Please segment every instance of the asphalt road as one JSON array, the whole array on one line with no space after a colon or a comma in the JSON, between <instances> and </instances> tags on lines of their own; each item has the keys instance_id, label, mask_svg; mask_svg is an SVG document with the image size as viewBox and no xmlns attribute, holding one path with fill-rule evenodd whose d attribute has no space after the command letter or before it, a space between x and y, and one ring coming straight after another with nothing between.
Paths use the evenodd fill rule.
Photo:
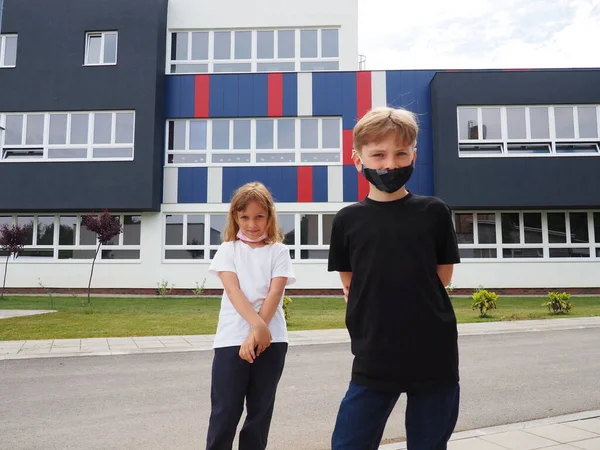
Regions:
<instances>
[{"instance_id":1,"label":"asphalt road","mask_svg":"<svg viewBox=\"0 0 600 450\"><path fill-rule=\"evenodd\" d=\"M203 449L209 410L209 397L211 352L155 354L14 360L0 361L0 449L12 450L129 449L133 450L176 449ZM600 408L600 327L580 330L460 337L462 389L461 411L457 431L510 423ZM327 450L338 406L347 386L351 361L348 344L291 347L279 391L269 448L277 450ZM404 434L403 414L406 400L402 397L390 419L384 438L402 438Z\"/></svg>"}]
</instances>

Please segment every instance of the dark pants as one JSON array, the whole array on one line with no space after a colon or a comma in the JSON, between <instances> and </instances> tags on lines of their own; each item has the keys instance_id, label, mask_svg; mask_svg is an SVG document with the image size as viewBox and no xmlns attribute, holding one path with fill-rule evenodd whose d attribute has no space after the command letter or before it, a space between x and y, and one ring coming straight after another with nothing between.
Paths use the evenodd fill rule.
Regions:
<instances>
[{"instance_id":1,"label":"dark pants","mask_svg":"<svg viewBox=\"0 0 600 450\"><path fill-rule=\"evenodd\" d=\"M332 438L332 450L378 450L388 418L401 394L381 391L350 383L347 393L341 404ZM446 450L448 441L452 434L458 418L460 387L458 386L427 391L407 392L407 404L405 420L407 443L407 450Z\"/></svg>"},{"instance_id":2,"label":"dark pants","mask_svg":"<svg viewBox=\"0 0 600 450\"><path fill-rule=\"evenodd\" d=\"M207 450L231 450L244 405L246 399L247 416L239 435L239 450L264 450L267 445L268 435L275 402L276 390L283 370L288 343L273 343L251 364L241 359L239 355L240 346L215 349L212 371L211 402L211 411L207 439Z\"/></svg>"}]
</instances>

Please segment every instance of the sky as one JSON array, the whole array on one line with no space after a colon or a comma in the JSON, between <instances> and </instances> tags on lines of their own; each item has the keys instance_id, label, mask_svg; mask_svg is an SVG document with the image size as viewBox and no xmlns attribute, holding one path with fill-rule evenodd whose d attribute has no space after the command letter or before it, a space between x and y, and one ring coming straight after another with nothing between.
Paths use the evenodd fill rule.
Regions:
<instances>
[{"instance_id":1,"label":"sky","mask_svg":"<svg viewBox=\"0 0 600 450\"><path fill-rule=\"evenodd\" d=\"M467 69L502 68L600 67L600 0L359 0L359 53L366 56L366 70L394 69Z\"/></svg>"}]
</instances>

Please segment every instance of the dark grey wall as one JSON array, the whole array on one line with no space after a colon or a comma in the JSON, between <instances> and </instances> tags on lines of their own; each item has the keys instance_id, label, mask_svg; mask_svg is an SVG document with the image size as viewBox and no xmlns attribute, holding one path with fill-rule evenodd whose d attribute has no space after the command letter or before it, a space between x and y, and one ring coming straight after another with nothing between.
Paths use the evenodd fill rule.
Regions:
<instances>
[{"instance_id":1,"label":"dark grey wall","mask_svg":"<svg viewBox=\"0 0 600 450\"><path fill-rule=\"evenodd\" d=\"M114 210L158 210L161 202L164 121L163 117L167 0L5 0L2 33L18 33L17 68L0 70L0 112L103 110L135 109L136 113L135 146L135 160L130 162L99 162L91 161L71 163L40 162L36 163L0 163L0 211L96 210L107 208ZM117 66L84 67L85 32L115 30L119 31Z\"/></svg>"},{"instance_id":2,"label":"dark grey wall","mask_svg":"<svg viewBox=\"0 0 600 450\"><path fill-rule=\"evenodd\" d=\"M595 156L492 158L458 158L457 105L561 104L577 103L600 104L600 70L541 70L541 71L445 72L436 73L431 85L434 157L434 193L455 208L563 208L570 207L583 208L600 206L600 157Z\"/></svg>"}]
</instances>

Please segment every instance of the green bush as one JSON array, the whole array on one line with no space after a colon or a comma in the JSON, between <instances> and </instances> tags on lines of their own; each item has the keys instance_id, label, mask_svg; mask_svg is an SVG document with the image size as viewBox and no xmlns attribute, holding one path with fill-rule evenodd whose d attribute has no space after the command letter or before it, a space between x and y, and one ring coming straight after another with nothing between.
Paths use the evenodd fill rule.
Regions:
<instances>
[{"instance_id":1,"label":"green bush","mask_svg":"<svg viewBox=\"0 0 600 450\"><path fill-rule=\"evenodd\" d=\"M479 309L480 317L486 317L489 310L497 308L497 301L499 297L496 293L488 291L479 287L474 293L472 297L473 300L472 307L473 310Z\"/></svg>"},{"instance_id":2,"label":"green bush","mask_svg":"<svg viewBox=\"0 0 600 450\"><path fill-rule=\"evenodd\" d=\"M548 294L550 301L543 303L542 306L546 306L551 314L555 315L558 314L564 314L569 313L572 307L570 300L570 294L563 292L562 293L556 292L549 292Z\"/></svg>"},{"instance_id":3,"label":"green bush","mask_svg":"<svg viewBox=\"0 0 600 450\"><path fill-rule=\"evenodd\" d=\"M284 316L287 324L288 321L289 323L290 314L289 309L289 305L292 301L290 297L286 296L284 296L283 302L283 306Z\"/></svg>"}]
</instances>

